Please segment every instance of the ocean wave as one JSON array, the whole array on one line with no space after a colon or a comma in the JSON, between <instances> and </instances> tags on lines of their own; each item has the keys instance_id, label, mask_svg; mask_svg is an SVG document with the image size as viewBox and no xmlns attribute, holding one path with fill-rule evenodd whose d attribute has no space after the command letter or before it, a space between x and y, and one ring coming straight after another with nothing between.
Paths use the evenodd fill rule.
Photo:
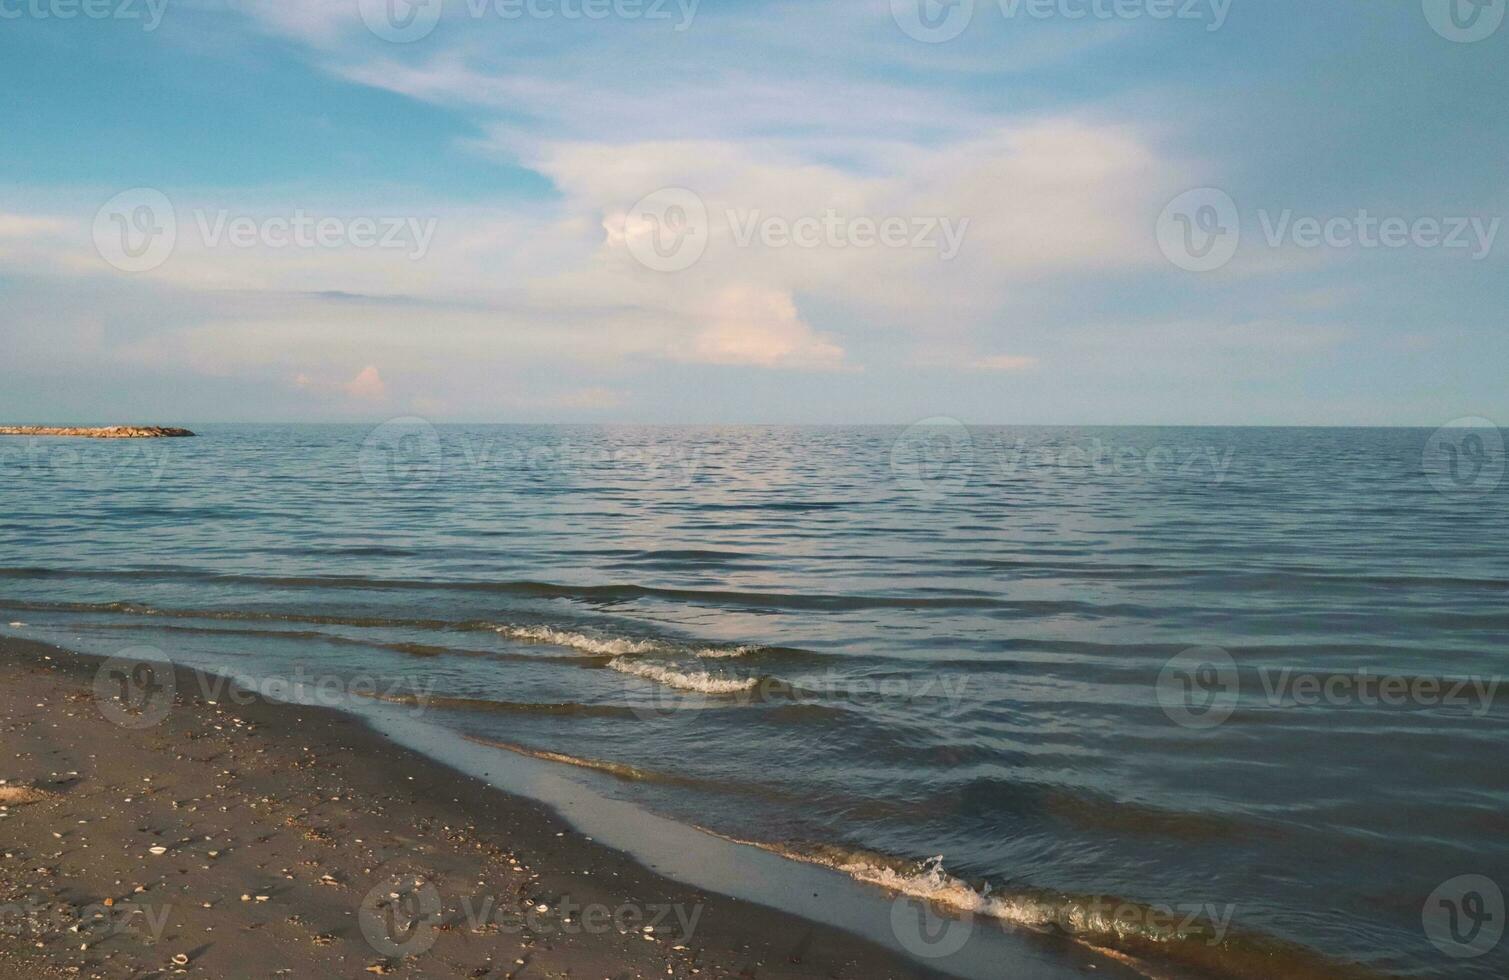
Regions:
<instances>
[{"instance_id":1,"label":"ocean wave","mask_svg":"<svg viewBox=\"0 0 1509 980\"><path fill-rule=\"evenodd\" d=\"M728 659L742 657L766 649L756 644L691 646L667 640L641 637L595 635L568 628L545 625L525 625L504 624L491 626L494 631L509 638L525 642L540 643L569 648L601 656L688 655L705 659Z\"/></svg>"},{"instance_id":2,"label":"ocean wave","mask_svg":"<svg viewBox=\"0 0 1509 980\"><path fill-rule=\"evenodd\" d=\"M622 637L610 637L602 638L571 630L567 630L545 625L520 626L516 625L498 625L493 627L494 631L509 638L527 642L535 642L576 649L595 654L609 656L638 655L665 650L665 645L654 640Z\"/></svg>"},{"instance_id":3,"label":"ocean wave","mask_svg":"<svg viewBox=\"0 0 1509 980\"><path fill-rule=\"evenodd\" d=\"M1023 576L1057 578L1133 578L1231 581L1246 590L1268 586L1291 590L1298 584L1378 587L1478 589L1499 592L1509 588L1509 578L1490 575L1414 574L1393 571L1373 573L1351 570L1337 573L1310 565L1274 563L1260 570L1233 567L1175 568L1153 563L1112 563L1098 552L1094 560L1056 561L1041 552L1025 558L975 557L911 558L914 565L1004 571ZM584 594L604 590L642 589L644 594L682 592L715 596L750 595L763 599L794 599L791 594L743 593L641 587L631 584L584 586L523 580L496 582L378 578L359 576L280 575L276 576L220 572L184 565L145 568L101 569L17 565L0 567L0 578L42 578L208 582L213 581L292 586L437 589L479 591L549 590ZM620 556L624 562L726 562L762 560L769 556L730 551L692 550L661 550ZM415 549L373 545L314 548L304 546L258 548L259 553L298 556L411 557ZM834 595L810 597L823 601L877 600L886 605L915 601L915 597ZM970 593L956 593L949 598L968 598Z\"/></svg>"},{"instance_id":4,"label":"ocean wave","mask_svg":"<svg viewBox=\"0 0 1509 980\"><path fill-rule=\"evenodd\" d=\"M662 785L708 793L742 796L789 805L809 803L808 797L791 792L788 787L751 780L731 780L706 779L679 772L670 772L609 760L576 756L556 751L533 748L520 744L472 734L461 735L465 741L509 752L530 758L597 772L628 782Z\"/></svg>"},{"instance_id":5,"label":"ocean wave","mask_svg":"<svg viewBox=\"0 0 1509 980\"><path fill-rule=\"evenodd\" d=\"M528 580L485 581L384 578L344 575L262 575L211 571L184 567L113 570L65 569L38 567L0 567L0 577L35 578L72 578L111 581L161 581L206 584L246 585L264 588L303 589L335 589L420 592L431 591L495 594L595 603L649 600L769 609L837 609L842 610L932 608L1012 608L1016 604L979 591L921 595L880 595L675 588L625 583L586 585ZM1086 606L1077 602L1061 604L1069 611Z\"/></svg>"},{"instance_id":6,"label":"ocean wave","mask_svg":"<svg viewBox=\"0 0 1509 980\"><path fill-rule=\"evenodd\" d=\"M542 624L501 624L490 622L349 616L260 610L163 608L128 600L101 602L45 602L20 600L0 602L4 608L77 613L111 613L162 619L259 622L384 629L414 629L437 632L492 632L519 641L572 649L603 658L644 654L685 655L712 659L735 658L770 649L756 644L694 646L645 637L597 636L569 628ZM245 635L308 639L386 649L418 657L446 655L483 656L509 656L498 652L412 642L392 642L348 637L318 631L270 630L240 630ZM229 629L162 624L153 624L155 629L227 634L238 632ZM117 628L131 628L133 624L119 624Z\"/></svg>"},{"instance_id":7,"label":"ocean wave","mask_svg":"<svg viewBox=\"0 0 1509 980\"><path fill-rule=\"evenodd\" d=\"M705 659L728 659L742 657L753 652L760 651L761 647L754 645L742 645L733 647L708 647L700 648L694 651L694 656Z\"/></svg>"},{"instance_id":8,"label":"ocean wave","mask_svg":"<svg viewBox=\"0 0 1509 980\"><path fill-rule=\"evenodd\" d=\"M573 702L527 702L505 701L448 695L409 695L353 692L359 696L388 703L411 706L474 712L531 714L588 717L635 718L635 712L630 708L620 705Z\"/></svg>"},{"instance_id":9,"label":"ocean wave","mask_svg":"<svg viewBox=\"0 0 1509 980\"><path fill-rule=\"evenodd\" d=\"M955 916L981 918L1039 933L1063 936L1134 968L1151 978L1166 977L1158 963L1184 966L1244 980L1279 976L1307 980L1338 978L1377 980L1380 975L1359 965L1337 961L1316 950L1278 937L1231 926L1232 903L1203 903L1195 914L1192 906L1142 903L1108 895L1091 896L1045 891L996 892L987 884L979 888L944 871L942 855L919 862L858 850L829 846L804 848L724 837L795 861L823 866L894 894L917 899Z\"/></svg>"},{"instance_id":10,"label":"ocean wave","mask_svg":"<svg viewBox=\"0 0 1509 980\"><path fill-rule=\"evenodd\" d=\"M128 600L101 602L58 602L27 600L12 600L0 598L0 607L40 611L93 614L108 613L150 617L223 621L267 622L346 626L362 628L406 628L431 630L466 629L467 625L433 619L399 618L301 613L282 611L188 608L165 608Z\"/></svg>"},{"instance_id":11,"label":"ocean wave","mask_svg":"<svg viewBox=\"0 0 1509 980\"><path fill-rule=\"evenodd\" d=\"M611 655L591 656L529 654L402 641L390 642L372 638L354 637L319 630L235 628L158 622L140 623L128 622L90 623L90 630L171 632L207 636L239 636L281 641L304 640L328 644L390 651L421 660L444 656L484 658L529 663L560 663L580 667L603 667L611 659ZM377 628L415 628L419 620L389 620L379 621L323 616L312 616L199 612L182 610L160 610L133 606L132 614L190 619L227 620L250 620L262 622L307 623L340 627ZM470 631L466 624L456 624L447 628L462 632Z\"/></svg>"},{"instance_id":12,"label":"ocean wave","mask_svg":"<svg viewBox=\"0 0 1509 980\"><path fill-rule=\"evenodd\" d=\"M609 668L627 674L649 679L673 688L707 694L733 694L752 690L759 682L758 678L733 678L711 674L705 671L680 671L668 666L649 662L619 658L609 663Z\"/></svg>"},{"instance_id":13,"label":"ocean wave","mask_svg":"<svg viewBox=\"0 0 1509 980\"><path fill-rule=\"evenodd\" d=\"M463 735L466 741L507 751L531 758L601 772L623 780L695 787L704 785L702 781L659 771L645 769L624 763L579 757L557 752L531 748L519 744L471 735Z\"/></svg>"}]
</instances>

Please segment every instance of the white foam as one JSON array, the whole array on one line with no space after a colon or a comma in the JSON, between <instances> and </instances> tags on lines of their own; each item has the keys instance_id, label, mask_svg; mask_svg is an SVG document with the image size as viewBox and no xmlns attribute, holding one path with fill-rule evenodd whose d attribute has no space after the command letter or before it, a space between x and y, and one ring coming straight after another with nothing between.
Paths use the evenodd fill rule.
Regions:
<instances>
[{"instance_id":1,"label":"white foam","mask_svg":"<svg viewBox=\"0 0 1509 980\"><path fill-rule=\"evenodd\" d=\"M883 888L890 892L915 898L963 913L991 918L1039 929L1054 923L1070 925L1072 931L1080 931L1099 922L1076 921L1075 910L1024 895L991 897L989 887L979 891L944 871L942 854L924 862L919 870L905 872L858 857L824 857L767 845L755 844L796 860L830 867L857 880Z\"/></svg>"},{"instance_id":2,"label":"white foam","mask_svg":"<svg viewBox=\"0 0 1509 980\"><path fill-rule=\"evenodd\" d=\"M728 659L742 657L761 648L756 645L742 645L730 647L702 647L689 650L683 646L659 640L622 637L603 637L542 625L524 626L502 625L493 627L494 631L514 639L560 646L598 655L623 656L659 653L665 654L690 653L699 658L708 659Z\"/></svg>"},{"instance_id":3,"label":"white foam","mask_svg":"<svg viewBox=\"0 0 1509 980\"><path fill-rule=\"evenodd\" d=\"M982 892L943 871L941 854L924 863L917 872L903 873L862 860L849 861L815 860L859 880L960 913L993 919L1041 932L1056 927L1077 941L1138 969L1143 975L1154 979L1160 975L1149 972L1142 963L1119 952L1094 945L1090 940L1109 937L1169 940L1167 932L1147 932L1138 916L1124 918L1120 912L1133 905L1104 900L1087 904L1065 897L1051 899L1025 894L991 895L988 884Z\"/></svg>"},{"instance_id":4,"label":"white foam","mask_svg":"<svg viewBox=\"0 0 1509 980\"><path fill-rule=\"evenodd\" d=\"M735 647L715 648L702 648L695 651L695 657L706 659L727 659L741 657L760 648L753 645L743 645Z\"/></svg>"},{"instance_id":5,"label":"white foam","mask_svg":"<svg viewBox=\"0 0 1509 980\"><path fill-rule=\"evenodd\" d=\"M551 644L595 654L617 656L642 654L662 650L664 646L652 640L616 637L606 638L594 637L579 632L556 629L548 626L496 626L494 631L514 639Z\"/></svg>"},{"instance_id":6,"label":"white foam","mask_svg":"<svg viewBox=\"0 0 1509 980\"><path fill-rule=\"evenodd\" d=\"M728 694L751 690L759 681L755 678L741 679L717 676L704 671L684 672L657 664L619 658L609 663L609 667L620 672L649 679L673 688L710 694Z\"/></svg>"}]
</instances>

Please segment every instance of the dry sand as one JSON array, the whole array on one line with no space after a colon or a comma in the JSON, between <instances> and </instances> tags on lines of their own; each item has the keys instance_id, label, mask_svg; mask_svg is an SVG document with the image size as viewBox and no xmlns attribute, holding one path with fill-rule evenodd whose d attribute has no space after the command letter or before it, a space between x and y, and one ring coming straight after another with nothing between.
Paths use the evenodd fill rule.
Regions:
<instances>
[{"instance_id":1,"label":"dry sand","mask_svg":"<svg viewBox=\"0 0 1509 980\"><path fill-rule=\"evenodd\" d=\"M554 813L397 747L354 718L331 711L257 701L243 707L208 703L193 673L180 671L176 706L159 725L134 731L105 720L91 688L98 662L36 643L0 639L0 882L0 977L358 977L384 973L409 977L922 977L929 973L864 940L775 911L672 882L568 829ZM409 932L412 912L429 915L434 898L441 912ZM414 939L407 957L394 944Z\"/></svg>"}]
</instances>

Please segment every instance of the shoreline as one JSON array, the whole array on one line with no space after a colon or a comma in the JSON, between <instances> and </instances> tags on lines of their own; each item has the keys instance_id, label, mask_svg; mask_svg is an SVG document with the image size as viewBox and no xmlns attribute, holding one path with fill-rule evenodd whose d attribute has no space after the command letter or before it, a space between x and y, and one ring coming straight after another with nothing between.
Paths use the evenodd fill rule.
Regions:
<instances>
[{"instance_id":1,"label":"shoreline","mask_svg":"<svg viewBox=\"0 0 1509 980\"><path fill-rule=\"evenodd\" d=\"M12 752L0 765L0 834L6 842L0 877L0 976L241 975L248 957L258 961L258 975L394 975L436 977L586 976L935 977L950 975L850 931L663 876L627 853L585 836L548 804L510 793L401 743L354 714L237 695L232 705L205 695L226 690L226 678L174 666L176 697L162 719L125 715L126 728L106 719L94 684L105 659L13 637L0 638L0 727ZM1026 957L1020 976L1128 975L1112 961L1066 951ZM810 870L789 879L815 888L811 901L842 904L852 883ZM760 879L768 870L753 862L731 869L735 877Z\"/></svg>"}]
</instances>

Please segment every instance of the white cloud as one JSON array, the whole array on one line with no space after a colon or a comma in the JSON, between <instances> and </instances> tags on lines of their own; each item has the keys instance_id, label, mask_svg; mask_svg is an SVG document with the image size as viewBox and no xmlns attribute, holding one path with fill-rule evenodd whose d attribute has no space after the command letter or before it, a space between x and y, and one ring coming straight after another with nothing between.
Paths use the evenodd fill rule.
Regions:
<instances>
[{"instance_id":1,"label":"white cloud","mask_svg":"<svg viewBox=\"0 0 1509 980\"><path fill-rule=\"evenodd\" d=\"M340 379L316 387L360 398L443 399L434 380L494 359L513 377L547 365L560 369L563 386L547 397L606 400L594 376L626 364L664 361L806 371L860 371L864 331L967 351L1013 291L1064 279L1159 264L1150 223L1172 192L1189 180L1134 126L1068 115L1013 119L986 110L939 85L857 72L840 57L811 64L812 40L792 36L791 19L855 27L841 42L877 53L895 40L888 12L869 0L822 10L795 4L756 15L715 14L720 30L677 39L653 24L517 26L493 36L487 23L443 23L431 37L409 46L379 44L362 28L354 0L305 4L257 2L248 11L272 30L299 38L327 69L345 79L473 114L485 134L472 149L532 167L560 192L554 199L432 206L417 187L411 200L333 201L306 187L224 195L164 188L178 209L178 245L167 263L133 281L205 297L232 290L217 312L163 328L150 344L119 344L116 356L173 361L209 374ZM312 215L393 215L435 221L435 234L421 260L401 250L210 245L198 214L285 218L297 209ZM693 189L709 209L708 249L696 266L671 275L642 267L630 253L623 232L627 210L644 195L669 185ZM905 221L909 240L903 248L828 241L811 248L738 240L752 222L823 219L830 214L845 222ZM54 246L55 261L86 275L119 278L87 246L92 199L73 218L84 237ZM413 307L294 300L275 312L240 297L302 293L405 297ZM652 84L623 84L623 53L644 46L657 72ZM1022 354L957 357L973 369L1022 372L1037 363ZM944 218L958 231L957 254L946 258L939 232L915 234ZM770 70L772 50L803 57L802 73ZM997 336L985 349L1013 348L1014 338Z\"/></svg>"},{"instance_id":2,"label":"white cloud","mask_svg":"<svg viewBox=\"0 0 1509 980\"><path fill-rule=\"evenodd\" d=\"M680 359L707 363L819 369L834 369L843 366L844 351L836 344L818 334L800 319L790 294L747 286L737 285L728 287L715 296L705 315L706 323L692 338L689 346L677 349L672 355Z\"/></svg>"},{"instance_id":3,"label":"white cloud","mask_svg":"<svg viewBox=\"0 0 1509 980\"><path fill-rule=\"evenodd\" d=\"M51 217L0 212L0 238L15 238L39 235L50 235L60 233L67 229L67 223L60 219Z\"/></svg>"},{"instance_id":4,"label":"white cloud","mask_svg":"<svg viewBox=\"0 0 1509 980\"><path fill-rule=\"evenodd\" d=\"M341 39L345 31L360 28L361 22L359 0L240 0L237 9L251 16L270 30L308 43L329 46Z\"/></svg>"},{"instance_id":5,"label":"white cloud","mask_svg":"<svg viewBox=\"0 0 1509 980\"><path fill-rule=\"evenodd\" d=\"M1145 219L1156 211L1158 175L1173 173L1131 129L1063 117L1003 128L971 141L899 150L885 170L863 172L813 160L792 148L729 141L541 142L534 163L560 190L559 200L505 206L436 208L384 200L379 207L324 207L306 191L292 199L229 200L174 193L179 241L170 260L136 280L203 295L222 290L268 294L326 293L409 297L425 308L423 352L415 354L414 311L302 303L274 322L226 301L224 314L181 328L176 350L204 371L223 373L279 366L290 374L318 362L324 371L381 353L388 364L467 356L468 349L589 365L618 358L743 365L782 370L852 370L864 366L846 355L844 334L873 329L955 341L977 331L1012 291L1054 276L1082 275L1158 262ZM256 219L291 216L297 208L311 215L391 215L435 222L434 236L422 258L405 249L236 246L205 234L221 212ZM710 214L708 250L692 268L669 274L645 268L631 255L623 233L628 207L651 190L674 185L696 189ZM829 215L842 222L902 220L908 229L903 247L826 240L811 248L739 238L761 220L790 223ZM55 243L54 264L115 277L88 245L83 233ZM946 259L939 218L951 220L960 233L957 256ZM842 323L802 316L806 308L844 311ZM1001 360L992 370L1020 370L1023 366Z\"/></svg>"}]
</instances>

